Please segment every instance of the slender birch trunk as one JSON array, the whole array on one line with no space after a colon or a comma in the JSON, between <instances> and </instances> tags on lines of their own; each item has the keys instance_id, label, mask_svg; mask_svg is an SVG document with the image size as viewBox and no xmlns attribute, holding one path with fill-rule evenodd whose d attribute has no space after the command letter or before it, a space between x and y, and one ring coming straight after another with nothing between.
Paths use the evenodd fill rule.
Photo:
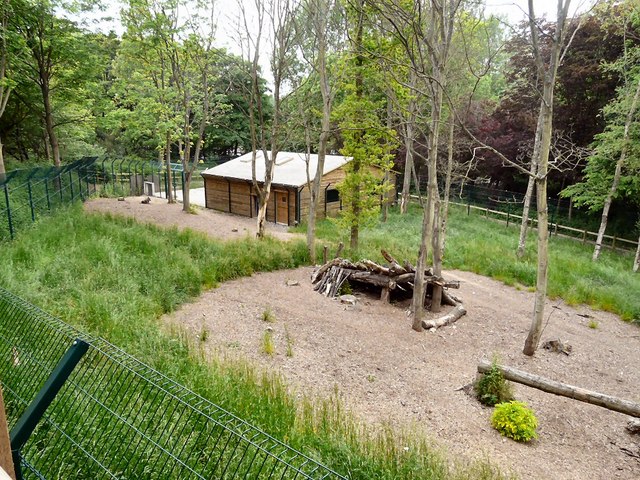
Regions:
<instances>
[{"instance_id":1,"label":"slender birch trunk","mask_svg":"<svg viewBox=\"0 0 640 480\"><path fill-rule=\"evenodd\" d=\"M538 70L543 81L543 93L540 105L540 114L536 134L536 142L539 142L539 157L532 157L532 162L537 163L536 187L538 231L537 241L538 253L536 288L533 317L530 329L523 350L524 355L532 356L537 349L542 332L548 280L548 220L547 183L548 165L552 133L555 83L566 31L566 22L570 0L558 0L558 26L554 36L550 54L549 66L546 68L539 49L538 34L533 5L533 0L528 0L529 7L530 25L535 58Z\"/></svg>"},{"instance_id":2,"label":"slender birch trunk","mask_svg":"<svg viewBox=\"0 0 640 480\"><path fill-rule=\"evenodd\" d=\"M165 155L165 163L167 174L167 191L166 189L167 200L169 204L175 203L174 193L172 184L173 178L173 173L171 169L171 139L170 134L168 131L166 136Z\"/></svg>"},{"instance_id":3,"label":"slender birch trunk","mask_svg":"<svg viewBox=\"0 0 640 480\"><path fill-rule=\"evenodd\" d=\"M444 258L446 245L446 237L449 207L450 192L452 180L454 144L455 124L452 117L450 120L447 152L448 150L445 183L445 189L443 197L442 210L440 226L440 254L442 258Z\"/></svg>"},{"instance_id":4,"label":"slender birch trunk","mask_svg":"<svg viewBox=\"0 0 640 480\"><path fill-rule=\"evenodd\" d=\"M411 92L412 96L409 102L408 109L408 117L405 129L405 136L404 141L406 150L402 193L400 206L401 214L407 214L410 198L411 176L414 169L414 157L413 153L414 143L414 126L416 119L416 100L413 92ZM417 77L414 70L411 68L410 77L410 88L416 88Z\"/></svg>"},{"instance_id":5,"label":"slender birch trunk","mask_svg":"<svg viewBox=\"0 0 640 480\"><path fill-rule=\"evenodd\" d=\"M308 217L307 230L307 247L312 265L316 263L316 227L317 211L321 189L321 182L324 171L324 166L330 131L331 114L333 97L329 82L326 60L327 45L326 26L326 21L331 5L325 0L313 1L313 24L317 41L317 62L314 68L318 74L323 105L320 136L318 146L318 155L316 171L311 190L311 199ZM310 134L306 128L305 135ZM308 149L310 146L310 139L308 139Z\"/></svg>"},{"instance_id":6,"label":"slender birch trunk","mask_svg":"<svg viewBox=\"0 0 640 480\"><path fill-rule=\"evenodd\" d=\"M639 79L630 109L627 115L624 129L622 150L615 169L613 181L610 189L605 200L598 234L592 258L593 261L598 260L602 248L602 244L607 225L609 211L614 197L617 191L620 181L623 167L625 163L628 150L629 142L630 128L634 118L640 96L640 79Z\"/></svg>"},{"instance_id":7,"label":"slender birch trunk","mask_svg":"<svg viewBox=\"0 0 640 480\"><path fill-rule=\"evenodd\" d=\"M542 112L539 112L533 151L531 156L528 182L523 204L522 218L521 223L518 246L516 253L517 258L522 259L525 253L528 227L529 215L532 197L535 184L535 178L537 171L537 164L535 159L539 158L540 150L540 138L536 133L542 129L541 123L543 118Z\"/></svg>"},{"instance_id":8,"label":"slender birch trunk","mask_svg":"<svg viewBox=\"0 0 640 480\"><path fill-rule=\"evenodd\" d=\"M525 253L529 217L531 201L535 184L535 177L537 169L537 166L532 159L530 167L530 174L524 199L523 206L518 246L516 254L518 258L523 258Z\"/></svg>"},{"instance_id":9,"label":"slender birch trunk","mask_svg":"<svg viewBox=\"0 0 640 480\"><path fill-rule=\"evenodd\" d=\"M639 271L640 267L640 237L639 235L638 242L638 246L636 251L635 260L634 258L633 272L637 273Z\"/></svg>"},{"instance_id":10,"label":"slender birch trunk","mask_svg":"<svg viewBox=\"0 0 640 480\"><path fill-rule=\"evenodd\" d=\"M421 243L417 262L412 306L413 314L413 321L412 328L417 331L423 331L422 320L424 313L424 301L426 292L425 271L427 267L429 246L433 246L435 211L438 201L437 169L438 139L443 95L440 78L440 71L436 68L433 73L432 89L434 93L432 107L428 145L428 184L427 201L424 211L422 227ZM438 260L434 257L434 271Z\"/></svg>"},{"instance_id":11,"label":"slender birch trunk","mask_svg":"<svg viewBox=\"0 0 640 480\"><path fill-rule=\"evenodd\" d=\"M360 0L358 7L358 21L356 29L355 48L356 54L355 94L358 99L362 98L364 94L364 80L363 67L364 63L363 42L364 6L364 0ZM351 206L353 218L350 230L350 247L352 251L357 251L359 243L359 222L361 207L361 201L359 189L356 189L353 193L352 204ZM351 162L350 161L353 174L357 179L361 169L360 159L355 156Z\"/></svg>"}]
</instances>

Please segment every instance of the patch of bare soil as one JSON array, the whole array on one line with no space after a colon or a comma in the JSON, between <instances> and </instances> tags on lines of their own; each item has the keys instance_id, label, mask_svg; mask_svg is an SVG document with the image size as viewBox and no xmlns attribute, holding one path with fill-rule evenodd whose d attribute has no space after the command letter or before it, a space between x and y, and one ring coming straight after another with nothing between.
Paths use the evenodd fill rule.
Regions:
<instances>
[{"instance_id":1,"label":"patch of bare soil","mask_svg":"<svg viewBox=\"0 0 640 480\"><path fill-rule=\"evenodd\" d=\"M404 308L361 295L356 306L347 306L314 292L310 281L311 267L268 273L225 283L165 319L185 326L195 337L207 329L206 345L211 354L239 355L264 368L280 371L295 390L331 396L336 386L346 404L358 415L371 424L416 425L455 455L468 458L488 458L524 479L640 479L640 438L629 435L624 428L630 417L598 407L515 384L515 397L530 404L539 419L539 439L523 445L500 436L490 425L491 409L482 406L459 388L473 381L478 361L497 353L504 364L581 387L640 402L640 330L613 315L555 301L548 301L549 318L541 340L560 338L574 347L569 356L540 349L532 359L521 354L533 306L533 294L512 288L482 276L460 271L446 271L446 279L461 280L461 289L455 293L462 297L468 313L456 323L435 332L415 333ZM263 333L267 328L273 329L277 353L271 357L260 352ZM138 215L139 219L163 223L163 210L158 210L157 219L148 217L144 208L132 205L121 213ZM274 314L275 323L267 323L261 318L267 308ZM287 333L293 341L293 357L287 357ZM589 321L597 321L597 329L589 328ZM192 218L208 219L208 215L197 215Z\"/></svg>"},{"instance_id":2,"label":"patch of bare soil","mask_svg":"<svg viewBox=\"0 0 640 480\"><path fill-rule=\"evenodd\" d=\"M257 231L255 218L243 217L195 207L195 213L189 213L182 211L182 203L168 204L166 200L160 198L150 197L150 204L141 203L147 196L138 197L125 197L124 201L119 201L114 198L100 198L92 199L85 203L85 210L91 212L98 212L109 213L131 217L143 223L151 223L169 227L174 226L180 229L190 229L202 232L216 238L224 240L242 239L248 235L254 237ZM287 226L267 222L267 231L269 235L282 240L287 240L304 237L298 234L289 233Z\"/></svg>"}]
</instances>

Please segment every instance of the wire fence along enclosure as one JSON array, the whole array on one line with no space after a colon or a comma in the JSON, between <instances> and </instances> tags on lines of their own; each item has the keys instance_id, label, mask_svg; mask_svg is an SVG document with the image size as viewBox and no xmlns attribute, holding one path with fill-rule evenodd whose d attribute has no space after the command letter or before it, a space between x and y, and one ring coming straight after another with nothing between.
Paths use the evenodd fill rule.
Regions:
<instances>
[{"instance_id":1,"label":"wire fence along enclosure","mask_svg":"<svg viewBox=\"0 0 640 480\"><path fill-rule=\"evenodd\" d=\"M520 193L502 190L498 190L476 185L458 185L451 188L450 201L455 204L465 206L469 215L473 212L481 214L488 218L492 218L505 222L507 226L520 224L522 220L524 195ZM550 234L578 240L584 243L595 243L598 234L597 229L599 223L594 224L585 220L584 214L574 211L568 199L549 199L548 213ZM619 249L633 250L638 246L637 238L626 238L615 233L611 235L604 235L603 246L614 250ZM532 199L528 219L530 226L535 227L537 223L537 215L535 194Z\"/></svg>"},{"instance_id":2,"label":"wire fence along enclosure","mask_svg":"<svg viewBox=\"0 0 640 480\"><path fill-rule=\"evenodd\" d=\"M171 164L172 175L168 175L166 165L156 162L110 159L99 160L95 157L86 157L61 167L39 167L32 169L11 171L0 177L0 240L13 238L18 231L59 207L79 200L83 201L93 195L112 195L121 196L146 194L152 196L157 195L166 197L170 177L173 191L184 186L185 180L181 164Z\"/></svg>"},{"instance_id":3,"label":"wire fence along enclosure","mask_svg":"<svg viewBox=\"0 0 640 480\"><path fill-rule=\"evenodd\" d=\"M21 450L21 465L24 478L123 479L339 479L343 477L171 380L103 340L86 335L0 288L0 381L4 392L13 450L16 424L35 397L53 370L72 344L87 342L88 349L53 400L36 429Z\"/></svg>"}]
</instances>

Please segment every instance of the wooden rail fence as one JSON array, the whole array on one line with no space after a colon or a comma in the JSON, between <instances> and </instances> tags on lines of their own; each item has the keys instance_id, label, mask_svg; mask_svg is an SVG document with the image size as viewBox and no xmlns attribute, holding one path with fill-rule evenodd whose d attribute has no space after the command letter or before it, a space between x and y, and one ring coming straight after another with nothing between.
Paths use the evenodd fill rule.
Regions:
<instances>
[{"instance_id":1,"label":"wooden rail fence","mask_svg":"<svg viewBox=\"0 0 640 480\"><path fill-rule=\"evenodd\" d=\"M581 241L585 244L588 243L595 244L598 233L587 230L562 225L556 222L549 223L549 228L550 234L561 237ZM495 220L504 222L509 226L511 222L519 224L522 220L522 216L514 213L491 209L487 207L476 206L468 203L456 202L450 200L449 204L460 206L466 208L468 214L472 210L483 212L488 219L491 214ZM622 250L634 251L638 246L638 241L632 240L610 235L604 235L603 247L611 248L613 251ZM536 228L537 219L530 217L529 222L531 228ZM418 197L411 195L412 200L418 200ZM570 233L560 233L564 231Z\"/></svg>"}]
</instances>

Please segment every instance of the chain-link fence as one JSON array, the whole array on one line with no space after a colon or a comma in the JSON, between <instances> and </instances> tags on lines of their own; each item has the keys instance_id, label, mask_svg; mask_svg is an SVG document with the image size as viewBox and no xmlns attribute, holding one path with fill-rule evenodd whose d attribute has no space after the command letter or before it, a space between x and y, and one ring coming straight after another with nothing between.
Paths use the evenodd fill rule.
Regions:
<instances>
[{"instance_id":1,"label":"chain-link fence","mask_svg":"<svg viewBox=\"0 0 640 480\"><path fill-rule=\"evenodd\" d=\"M306 455L293 449L149 367L104 340L86 335L0 288L0 381L4 392L13 449L20 443L19 461L24 478L109 479L339 479L344 478ZM35 399L45 398L54 373L66 369L68 378L54 398L31 437L24 434L24 411L30 412ZM66 367L65 360L72 348L87 344L75 367Z\"/></svg>"}]
</instances>

